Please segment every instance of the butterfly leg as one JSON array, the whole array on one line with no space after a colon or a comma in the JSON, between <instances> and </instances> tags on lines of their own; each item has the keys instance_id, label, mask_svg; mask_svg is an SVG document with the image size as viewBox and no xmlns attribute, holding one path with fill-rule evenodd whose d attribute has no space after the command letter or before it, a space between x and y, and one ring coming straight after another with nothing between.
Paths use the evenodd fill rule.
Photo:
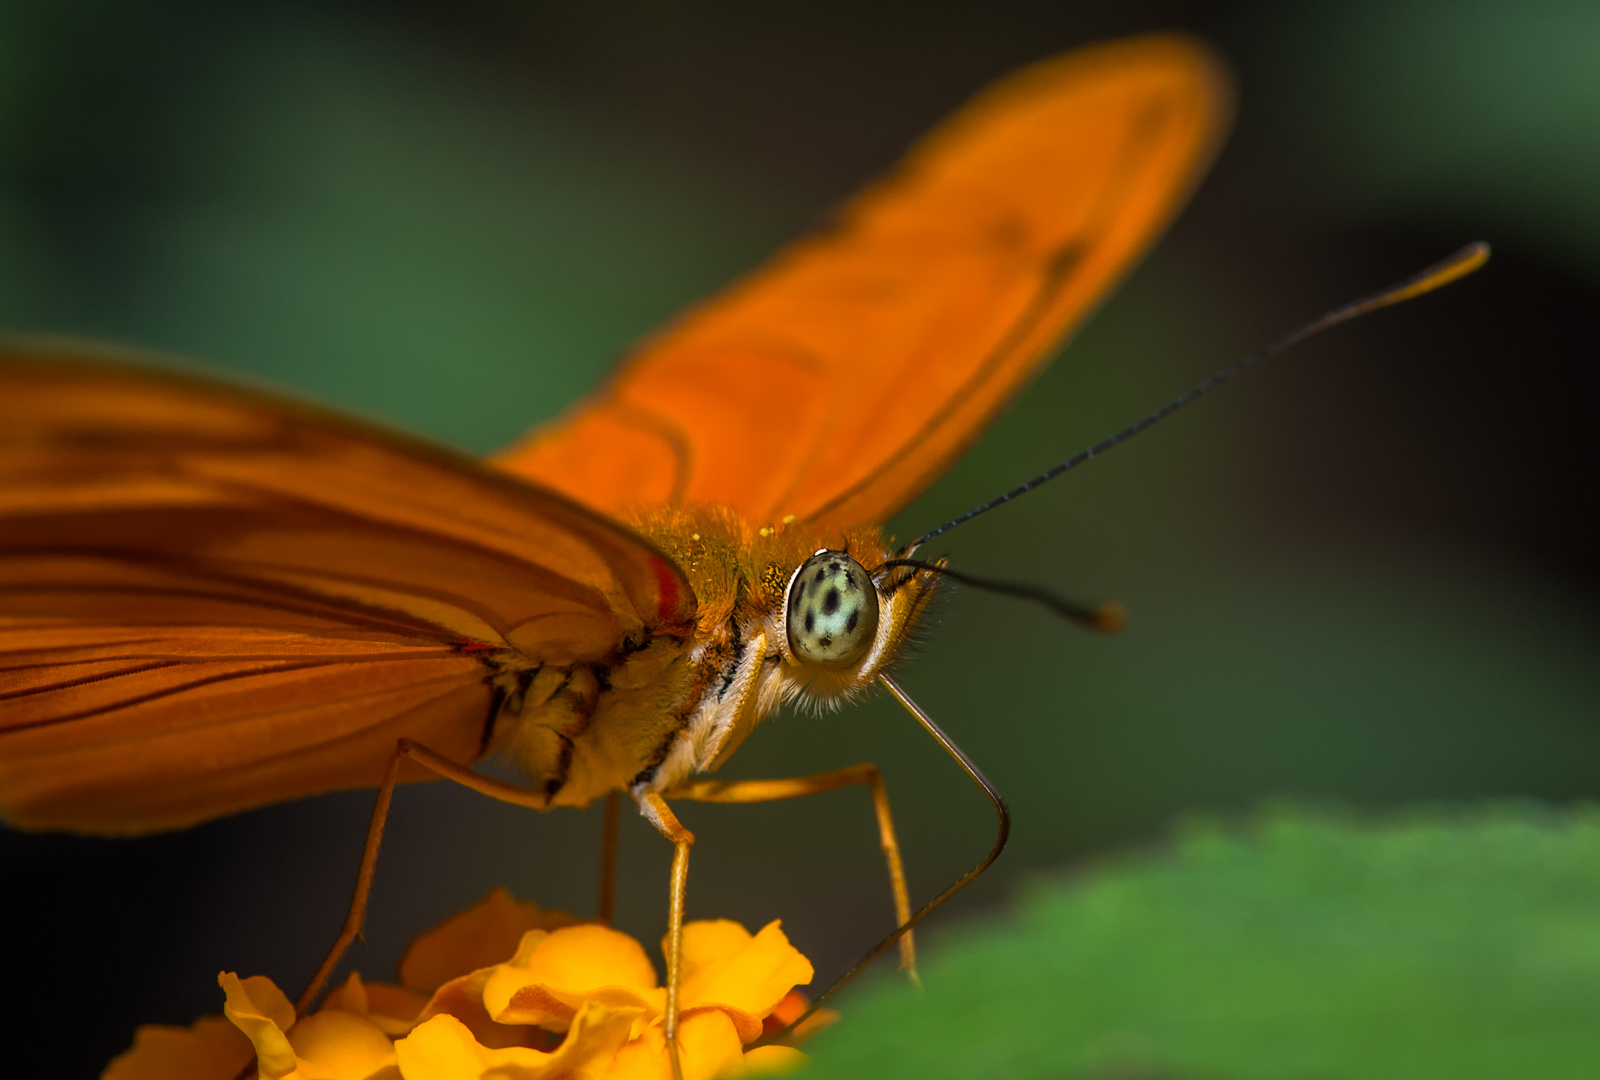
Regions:
<instances>
[{"instance_id":1,"label":"butterfly leg","mask_svg":"<svg viewBox=\"0 0 1600 1080\"><path fill-rule=\"evenodd\" d=\"M678 820L660 794L646 791L640 797L641 808L647 819L675 846L669 893L669 922L667 946L667 996L664 1033L674 1080L683 1080L677 1039L683 932L689 856L695 837Z\"/></svg>"},{"instance_id":2,"label":"butterfly leg","mask_svg":"<svg viewBox=\"0 0 1600 1080\"><path fill-rule=\"evenodd\" d=\"M378 791L364 846L352 899L344 922L334 943L296 1003L296 1016L305 1014L351 943L360 935L387 816L403 757L398 748L390 762Z\"/></svg>"},{"instance_id":3,"label":"butterfly leg","mask_svg":"<svg viewBox=\"0 0 1600 1080\"><path fill-rule=\"evenodd\" d=\"M379 790L370 822L352 899L344 922L334 944L296 1003L296 1015L305 1015L351 943L360 936L385 825L400 767L404 759L410 758L439 775L499 801L536 809L545 809L545 801L539 793L485 776L408 739L400 739Z\"/></svg>"},{"instance_id":4,"label":"butterfly leg","mask_svg":"<svg viewBox=\"0 0 1600 1080\"><path fill-rule=\"evenodd\" d=\"M775 801L820 793L858 784L868 785L878 822L881 846L886 860L898 926L902 926L912 918L901 854L893 822L885 784L877 766L869 763L805 777L774 780L724 781L702 780L687 783L667 793L671 798L720 803L751 803ZM913 982L919 982L912 933L908 931L899 940L902 967Z\"/></svg>"}]
</instances>

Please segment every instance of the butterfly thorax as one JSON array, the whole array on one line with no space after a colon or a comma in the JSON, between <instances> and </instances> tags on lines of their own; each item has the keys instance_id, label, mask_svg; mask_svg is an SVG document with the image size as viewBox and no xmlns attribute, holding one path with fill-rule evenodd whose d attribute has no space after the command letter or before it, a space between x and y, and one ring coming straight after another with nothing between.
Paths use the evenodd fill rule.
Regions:
<instances>
[{"instance_id":1,"label":"butterfly thorax","mask_svg":"<svg viewBox=\"0 0 1600 1080\"><path fill-rule=\"evenodd\" d=\"M763 719L788 700L826 709L860 694L903 653L933 592L935 575L896 568L875 574L893 554L877 528L821 529L793 522L761 527L724 508L655 507L635 514L628 523L679 565L696 597L696 620L691 627L661 627L600 662L516 672L516 689L497 727L495 748L513 757L552 805L584 805L613 790L667 791L693 774L718 768ZM858 654L832 658L840 644L806 615L854 632L860 639ZM804 590L813 589L815 605L806 607Z\"/></svg>"}]
</instances>

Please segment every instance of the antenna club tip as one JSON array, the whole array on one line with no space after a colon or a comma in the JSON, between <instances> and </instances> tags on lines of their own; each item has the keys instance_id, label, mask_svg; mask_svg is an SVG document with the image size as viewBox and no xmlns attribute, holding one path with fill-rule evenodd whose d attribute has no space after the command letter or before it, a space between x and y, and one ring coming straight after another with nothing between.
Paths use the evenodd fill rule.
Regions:
<instances>
[{"instance_id":1,"label":"antenna club tip","mask_svg":"<svg viewBox=\"0 0 1600 1080\"><path fill-rule=\"evenodd\" d=\"M1460 266L1459 273L1463 276L1480 268L1489 260L1492 252L1490 244L1482 240L1477 240L1466 245L1457 255Z\"/></svg>"},{"instance_id":2,"label":"antenna club tip","mask_svg":"<svg viewBox=\"0 0 1600 1080\"><path fill-rule=\"evenodd\" d=\"M1111 634L1120 632L1126 625L1128 617L1127 610L1123 603L1110 602L1099 605L1092 611L1092 628L1104 633Z\"/></svg>"},{"instance_id":3,"label":"antenna club tip","mask_svg":"<svg viewBox=\"0 0 1600 1080\"><path fill-rule=\"evenodd\" d=\"M1476 241L1467 245L1442 261L1423 271L1382 297L1382 305L1399 303L1436 290L1476 271L1488 261L1490 254L1489 245L1483 241Z\"/></svg>"}]
</instances>

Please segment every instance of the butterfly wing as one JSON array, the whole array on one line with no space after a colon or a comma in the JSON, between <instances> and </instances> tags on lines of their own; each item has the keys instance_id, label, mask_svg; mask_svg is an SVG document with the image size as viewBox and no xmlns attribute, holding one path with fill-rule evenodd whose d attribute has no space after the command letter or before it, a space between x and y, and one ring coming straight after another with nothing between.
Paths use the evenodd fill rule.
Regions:
<instances>
[{"instance_id":1,"label":"butterfly wing","mask_svg":"<svg viewBox=\"0 0 1600 1080\"><path fill-rule=\"evenodd\" d=\"M694 597L676 567L638 538L566 500L444 451L291 403L191 379L12 350L0 354L0 814L24 826L126 833L182 825L262 803L379 782L399 736L411 736L462 762L480 757L509 672L595 661L693 622Z\"/></svg>"},{"instance_id":2,"label":"butterfly wing","mask_svg":"<svg viewBox=\"0 0 1600 1080\"><path fill-rule=\"evenodd\" d=\"M627 360L598 394L502 455L498 464L610 514L636 504L685 501L726 504L758 524L788 517L838 526L883 522L939 476L1116 282L1171 217L1211 158L1230 111L1226 76L1207 49L1181 38L1151 37L1086 49L1027 68L984 93L911 151L895 173L848 204L833 227L782 252L765 267L674 323Z\"/></svg>"}]
</instances>

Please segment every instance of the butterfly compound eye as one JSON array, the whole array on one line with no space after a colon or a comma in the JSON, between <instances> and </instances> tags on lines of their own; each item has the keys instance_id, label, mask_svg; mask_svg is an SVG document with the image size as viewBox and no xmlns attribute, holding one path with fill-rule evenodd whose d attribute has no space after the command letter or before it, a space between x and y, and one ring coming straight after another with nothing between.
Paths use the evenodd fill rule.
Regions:
<instances>
[{"instance_id":1,"label":"butterfly compound eye","mask_svg":"<svg viewBox=\"0 0 1600 1080\"><path fill-rule=\"evenodd\" d=\"M845 666L863 657L874 641L879 619L878 591L863 567L846 552L823 550L807 560L790 582L786 618L788 639L791 651L801 661L828 666Z\"/></svg>"}]
</instances>

